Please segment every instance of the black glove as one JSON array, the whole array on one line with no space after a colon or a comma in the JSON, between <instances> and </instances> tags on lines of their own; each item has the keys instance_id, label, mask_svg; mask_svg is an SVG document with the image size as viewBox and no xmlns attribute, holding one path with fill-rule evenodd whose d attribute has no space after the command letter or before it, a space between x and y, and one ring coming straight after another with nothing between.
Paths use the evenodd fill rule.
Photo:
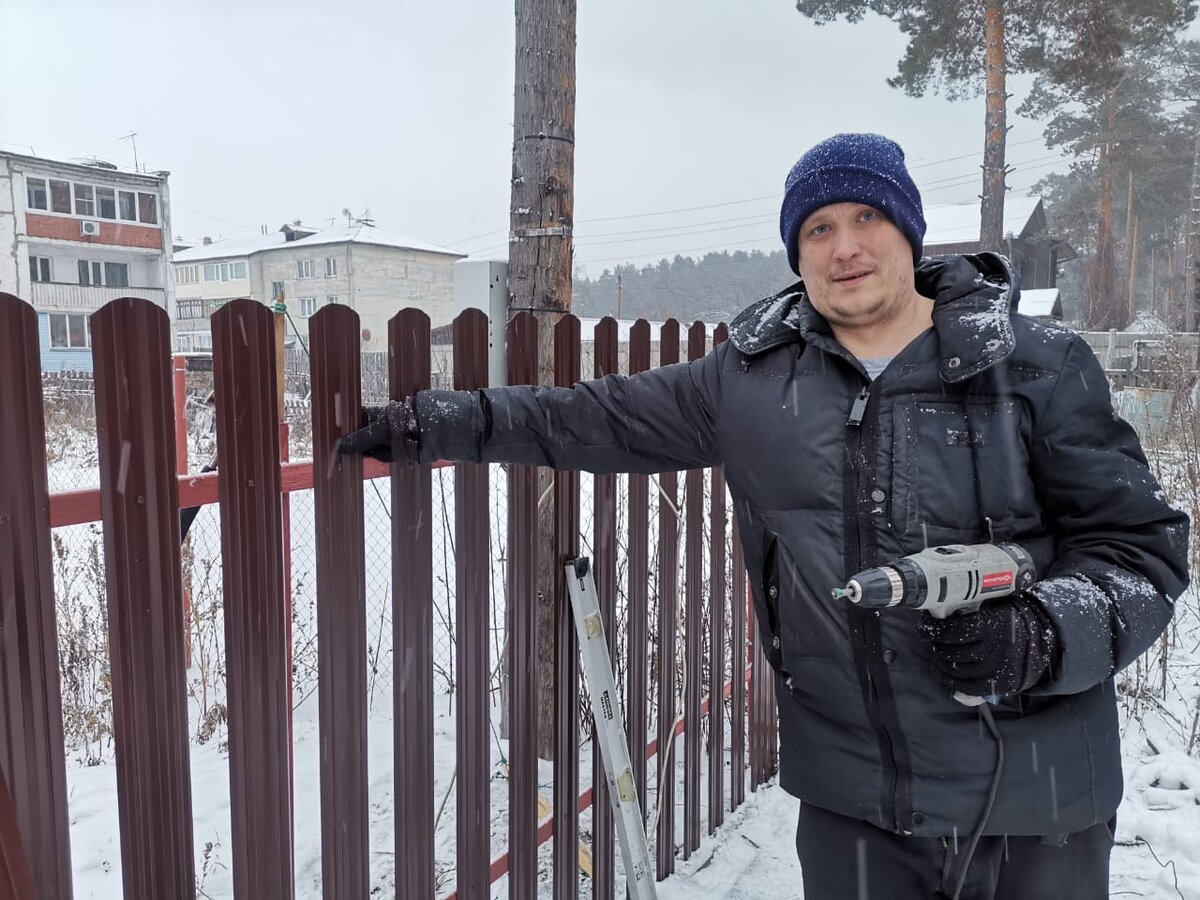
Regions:
<instances>
[{"instance_id":1,"label":"black glove","mask_svg":"<svg viewBox=\"0 0 1200 900\"><path fill-rule=\"evenodd\" d=\"M974 696L1009 696L1034 687L1057 663L1058 637L1053 622L1037 600L1027 595L1018 595L984 604L978 612L961 614L939 619L924 612L918 628L932 645L935 662L944 680L955 690Z\"/></svg>"},{"instance_id":2,"label":"black glove","mask_svg":"<svg viewBox=\"0 0 1200 900\"><path fill-rule=\"evenodd\" d=\"M419 456L419 431L416 419L414 397L409 397L401 401L394 401L383 407L364 407L361 428L339 439L338 451L345 454L362 454L386 463L395 461L417 463Z\"/></svg>"}]
</instances>

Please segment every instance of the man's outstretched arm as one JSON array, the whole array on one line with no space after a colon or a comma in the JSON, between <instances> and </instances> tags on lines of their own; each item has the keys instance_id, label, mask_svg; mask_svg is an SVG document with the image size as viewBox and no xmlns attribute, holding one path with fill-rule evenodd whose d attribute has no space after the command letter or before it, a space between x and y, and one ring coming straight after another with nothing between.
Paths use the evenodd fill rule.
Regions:
<instances>
[{"instance_id":1,"label":"man's outstretched arm","mask_svg":"<svg viewBox=\"0 0 1200 900\"><path fill-rule=\"evenodd\" d=\"M600 472L649 473L710 466L719 463L717 443L720 367L728 349L724 344L700 360L658 368L630 376L613 375L563 388L519 386L467 391L425 391L385 408L368 410L364 428L342 440L342 451L364 453L386 460L394 458L427 463L439 460L513 463Z\"/></svg>"}]
</instances>

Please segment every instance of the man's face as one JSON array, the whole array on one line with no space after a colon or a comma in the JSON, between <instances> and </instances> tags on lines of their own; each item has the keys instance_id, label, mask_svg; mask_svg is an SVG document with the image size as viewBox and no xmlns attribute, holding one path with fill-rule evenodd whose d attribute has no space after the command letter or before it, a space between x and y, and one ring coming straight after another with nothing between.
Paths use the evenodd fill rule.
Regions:
<instances>
[{"instance_id":1,"label":"man's face","mask_svg":"<svg viewBox=\"0 0 1200 900\"><path fill-rule=\"evenodd\" d=\"M818 209L802 223L798 236L798 262L801 275L813 306L834 326L850 329L883 325L908 309L914 298L914 270L912 248L900 230L878 210L862 203L835 203Z\"/></svg>"}]
</instances>

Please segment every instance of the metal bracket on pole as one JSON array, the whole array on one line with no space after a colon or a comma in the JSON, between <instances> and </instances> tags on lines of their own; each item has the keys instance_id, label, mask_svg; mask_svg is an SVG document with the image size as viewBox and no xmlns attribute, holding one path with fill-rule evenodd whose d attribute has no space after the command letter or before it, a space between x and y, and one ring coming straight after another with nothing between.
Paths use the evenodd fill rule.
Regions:
<instances>
[{"instance_id":1,"label":"metal bracket on pole","mask_svg":"<svg viewBox=\"0 0 1200 900\"><path fill-rule=\"evenodd\" d=\"M567 561L565 568L569 595L574 617L600 751L629 893L630 900L656 900L654 873L640 805L637 794L615 680L589 559L582 557Z\"/></svg>"}]
</instances>

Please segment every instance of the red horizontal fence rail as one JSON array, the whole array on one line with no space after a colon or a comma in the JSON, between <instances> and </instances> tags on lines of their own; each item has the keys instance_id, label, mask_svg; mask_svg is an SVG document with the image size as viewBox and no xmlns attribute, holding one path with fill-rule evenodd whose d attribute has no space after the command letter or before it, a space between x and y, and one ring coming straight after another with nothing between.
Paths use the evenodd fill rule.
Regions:
<instances>
[{"instance_id":1,"label":"red horizontal fence rail","mask_svg":"<svg viewBox=\"0 0 1200 900\"><path fill-rule=\"evenodd\" d=\"M359 424L358 318L349 308L329 308L311 320L314 462L282 463L275 417L274 324L268 311L253 301L234 301L213 318L221 472L197 477L177 476L165 316L146 301L118 301L96 316L98 384L101 419L101 489L50 496L45 493L44 453L28 442L42 432L35 331L3 328L0 345L0 413L21 409L15 443L0 432L0 471L29 471L33 492L0 485L0 564L8 553L24 566L0 568L4 631L0 632L0 688L36 684L57 701L56 649L51 642L40 672L25 658L11 671L9 599L49 605L48 529L104 518L115 642L122 633L149 635L140 647L115 646L114 681L125 681L119 715L136 708L141 730L118 726L118 763L130 766L120 780L119 805L153 804L121 822L126 897L174 896L193 888L186 727L182 717L183 635L177 508L220 501L226 615L234 898L291 898L294 871L289 757L283 495L313 488L316 526L321 765L322 870L325 897L359 895L370 888L366 821L365 668L362 479L391 476L397 897L433 897L431 468L338 457L335 439ZM537 845L554 836L555 897L578 897L578 812L593 806L595 897L616 895L611 824L601 777L580 794L577 648L561 578L557 577L557 696L539 698L534 678L536 574L539 549L560 561L579 552L579 474L557 473L553 495L558 532L553 546L537 546L537 470L509 466L508 646L511 719L508 852L490 861L488 467L461 463L456 469L458 740L458 897L482 897L508 871L510 897L530 897L537 885ZM731 699L731 809L743 801L745 675L753 670L751 760L757 779L774 769L772 679L758 654L746 669L745 575L738 546L733 546L731 679L724 680L725 532L724 483L711 473L710 534L704 539L703 471L687 474L686 522L680 523L678 478L670 472L659 480L659 735L647 743L648 480L629 477L627 702L629 738L645 798L645 759L660 767L658 864L674 869L674 743L684 737L684 853L698 845L701 724L708 715L709 832L723 803L723 704ZM40 757L18 787L0 748L0 887L60 867L70 896L63 767ZM429 319L409 309L390 323L390 393L397 399L429 385ZM610 641L615 640L617 514L613 476L597 476L592 554ZM536 715L539 702L556 707L555 797L572 797L539 826L537 818ZM472 388L486 384L487 321L471 311L455 323L455 387ZM509 325L510 380L535 381L536 324L528 314ZM564 387L579 377L581 338L578 320L568 315L555 328L558 380ZM25 838L21 791L44 791L43 821L50 822L61 804L63 828L40 844ZM606 319L596 332L596 375L616 372L617 323ZM651 368L651 328L641 321L630 332L630 371ZM703 552L709 559L709 697L702 688ZM681 524L686 526L684 623L677 622L676 548ZM19 510L37 524L34 543L17 544L5 518ZM679 326L672 320L659 334L660 363L679 359ZM136 629L131 595L155 598L149 623ZM707 334L698 324L689 329L689 359L703 354ZM688 674L681 720L676 720L676 663ZM23 723L17 742L29 760L38 734ZM158 858L147 853L148 822L158 822ZM30 309L16 298L1 310L29 320ZM23 352L24 383L5 377ZM674 642L680 623L687 634L681 661ZM13 732L13 708L5 705L0 726ZM55 623L39 632L44 654ZM15 795L7 811L3 785Z\"/></svg>"}]
</instances>

